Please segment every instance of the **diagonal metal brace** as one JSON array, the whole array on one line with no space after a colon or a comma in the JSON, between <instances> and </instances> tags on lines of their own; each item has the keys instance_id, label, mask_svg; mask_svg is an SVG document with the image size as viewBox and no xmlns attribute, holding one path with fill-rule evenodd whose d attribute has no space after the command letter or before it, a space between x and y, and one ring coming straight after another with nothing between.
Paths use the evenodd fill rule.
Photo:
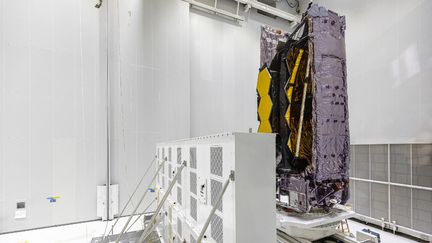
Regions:
<instances>
[{"instance_id":1,"label":"diagonal metal brace","mask_svg":"<svg viewBox=\"0 0 432 243\"><path fill-rule=\"evenodd\" d=\"M154 213L149 223L142 234L138 241L138 243L142 243L145 241L152 231L157 222L157 217L164 204L176 182L177 182L181 175L182 170L183 170L186 165L186 161L184 161L180 167L178 169L175 176L164 195L162 199L159 203L157 208Z\"/></svg>"},{"instance_id":2,"label":"diagonal metal brace","mask_svg":"<svg viewBox=\"0 0 432 243\"><path fill-rule=\"evenodd\" d=\"M133 213L130 215L128 219L121 232L118 236L115 242L116 243L118 243L125 232L127 228L127 227L132 219L132 218L136 213L139 207L143 201L146 195L149 190L147 189L151 187L151 186L155 180L159 172L165 163L165 160L163 160L161 164L159 166L158 170L157 170L145 191L140 200L134 209Z\"/></svg>"},{"instance_id":3,"label":"diagonal metal brace","mask_svg":"<svg viewBox=\"0 0 432 243\"><path fill-rule=\"evenodd\" d=\"M109 235L113 233L114 232L114 228L117 224L118 223L120 218L123 216L128 205L131 203L132 199L138 190L142 182L149 171L152 167L154 163L155 162L160 160L155 159L158 158L155 156L152 161L149 165L145 172L136 186L134 191L124 206L122 210L115 221L115 223L111 226L111 230L109 231L107 235ZM105 232L102 238L102 242L105 242L105 236L106 238Z\"/></svg>"}]
</instances>

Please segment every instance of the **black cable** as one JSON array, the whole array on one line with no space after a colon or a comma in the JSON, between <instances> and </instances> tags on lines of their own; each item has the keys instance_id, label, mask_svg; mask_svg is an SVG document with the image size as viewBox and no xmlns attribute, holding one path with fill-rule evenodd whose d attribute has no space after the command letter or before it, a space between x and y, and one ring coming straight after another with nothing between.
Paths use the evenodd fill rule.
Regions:
<instances>
[{"instance_id":1,"label":"black cable","mask_svg":"<svg viewBox=\"0 0 432 243\"><path fill-rule=\"evenodd\" d=\"M297 0L295 0L295 5L291 5L293 4L288 1L290 0L286 0L287 4L292 8L299 7L299 1Z\"/></svg>"}]
</instances>

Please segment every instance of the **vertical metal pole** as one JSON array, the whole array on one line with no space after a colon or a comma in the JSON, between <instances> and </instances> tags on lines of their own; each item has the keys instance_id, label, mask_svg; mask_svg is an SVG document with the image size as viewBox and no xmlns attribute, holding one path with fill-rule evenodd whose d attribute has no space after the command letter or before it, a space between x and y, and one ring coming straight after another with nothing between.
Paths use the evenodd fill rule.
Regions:
<instances>
[{"instance_id":1,"label":"vertical metal pole","mask_svg":"<svg viewBox=\"0 0 432 243\"><path fill-rule=\"evenodd\" d=\"M413 175L412 171L413 167L413 144L410 144L410 185L413 185ZM410 188L410 223L411 228L413 228L413 188Z\"/></svg>"},{"instance_id":2,"label":"vertical metal pole","mask_svg":"<svg viewBox=\"0 0 432 243\"><path fill-rule=\"evenodd\" d=\"M237 4L236 15L239 15L239 6L240 2L237 1Z\"/></svg>"},{"instance_id":3,"label":"vertical metal pole","mask_svg":"<svg viewBox=\"0 0 432 243\"><path fill-rule=\"evenodd\" d=\"M356 152L355 145L352 146L353 152L352 160L351 160L353 171L352 169L353 175L350 177L354 177L356 173L355 172L355 167L356 163L355 160ZM355 198L356 192L355 181L350 179L350 183L352 187L353 185L353 192L354 192L352 196L351 195L349 196L353 198L353 209L355 212L356 202ZM352 185L351 183L352 181Z\"/></svg>"},{"instance_id":4,"label":"vertical metal pole","mask_svg":"<svg viewBox=\"0 0 432 243\"><path fill-rule=\"evenodd\" d=\"M106 79L107 87L106 100L107 104L106 108L107 120L107 164L106 187L106 206L107 220L110 220L110 204L111 206L110 199L110 167L111 163L110 158L110 107L110 95L109 72L109 33L108 35L109 29L109 5L107 0L106 3L106 56L106 75L107 75Z\"/></svg>"},{"instance_id":5,"label":"vertical metal pole","mask_svg":"<svg viewBox=\"0 0 432 243\"><path fill-rule=\"evenodd\" d=\"M391 173L390 169L391 169L390 163L391 161L391 157L390 144L388 144L387 147L387 158L388 156L387 163L388 163L387 165L388 173L387 171L388 180L387 178L388 188L388 221L390 224L391 220L391 188L390 181Z\"/></svg>"},{"instance_id":6,"label":"vertical metal pole","mask_svg":"<svg viewBox=\"0 0 432 243\"><path fill-rule=\"evenodd\" d=\"M197 240L197 243L201 243L205 233L214 215L222 200L223 196L226 191L230 181L234 181L234 171L231 171L231 173L229 177L225 182L222 190L218 196L216 204L213 207L203 227Z\"/></svg>"},{"instance_id":7,"label":"vertical metal pole","mask_svg":"<svg viewBox=\"0 0 432 243\"><path fill-rule=\"evenodd\" d=\"M154 225L156 221L156 217L158 216L159 212L164 204L169 195L169 194L180 176L183 169L186 165L186 161L184 161L180 167L179 167L175 176L164 195L153 215L149 223L142 234L138 241L138 243L143 243L150 234L152 232Z\"/></svg>"},{"instance_id":8,"label":"vertical metal pole","mask_svg":"<svg viewBox=\"0 0 432 243\"><path fill-rule=\"evenodd\" d=\"M368 174L369 180L372 180L372 170L371 153L371 146L369 143L368 148L368 153L369 169ZM369 216L372 217L372 184L374 182L368 182L369 186Z\"/></svg>"}]
</instances>

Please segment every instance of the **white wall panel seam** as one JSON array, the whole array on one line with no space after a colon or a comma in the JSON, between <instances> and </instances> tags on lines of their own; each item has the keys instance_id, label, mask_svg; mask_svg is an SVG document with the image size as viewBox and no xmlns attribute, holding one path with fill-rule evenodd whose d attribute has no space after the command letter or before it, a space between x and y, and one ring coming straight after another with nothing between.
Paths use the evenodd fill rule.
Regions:
<instances>
[{"instance_id":1,"label":"white wall panel seam","mask_svg":"<svg viewBox=\"0 0 432 243\"><path fill-rule=\"evenodd\" d=\"M5 6L4 1L0 1L0 5L1 15L0 14L1 22L1 28L0 30L2 42L1 41L2 54L0 58L2 58L2 63L1 82L0 84L2 89L1 90L2 94L0 107L1 105L0 116L1 122L0 125L0 130L1 134L4 134L4 122L2 118L5 112L5 107L4 109L6 91L5 90L5 79L6 75L5 62L6 58L5 51L5 23L4 25L5 20L5 16L4 12ZM4 154L5 148L4 136L0 136L0 144L1 148L0 155L0 173L2 184L1 185L0 211L2 215L5 215L5 207L4 205L6 200L5 197L5 167L4 162L5 164L5 158ZM0 230L3 231L4 229L4 224L2 220L0 222Z\"/></svg>"},{"instance_id":2,"label":"white wall panel seam","mask_svg":"<svg viewBox=\"0 0 432 243\"><path fill-rule=\"evenodd\" d=\"M27 141L28 145L28 149L27 168L28 169L26 177L27 177L27 195L25 199L26 201L26 208L28 208L29 201L31 202L32 197L31 196L32 185L31 181L32 177L31 168L32 170L31 164L32 159L31 140L32 132L31 128L32 120L31 112L32 104L32 90L31 86L32 80L32 74L31 51L31 38L32 38L30 29L31 13L30 2L27 5L27 24L29 29L28 32L28 38L27 42L28 48L28 77L27 79L28 83L28 119L27 123L28 135ZM31 222L31 217L29 219ZM31 209L31 204L30 207Z\"/></svg>"}]
</instances>

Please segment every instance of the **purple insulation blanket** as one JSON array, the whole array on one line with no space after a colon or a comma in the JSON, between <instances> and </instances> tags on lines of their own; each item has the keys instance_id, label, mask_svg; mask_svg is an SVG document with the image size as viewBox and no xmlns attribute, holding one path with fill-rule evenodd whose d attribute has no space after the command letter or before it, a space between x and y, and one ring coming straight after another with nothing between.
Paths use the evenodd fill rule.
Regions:
<instances>
[{"instance_id":1,"label":"purple insulation blanket","mask_svg":"<svg viewBox=\"0 0 432 243\"><path fill-rule=\"evenodd\" d=\"M277 51L277 46L280 41L285 42L287 39L287 34L280 30L277 30L272 28L268 26L261 26L260 51L261 49L260 58L260 66L270 66L271 62Z\"/></svg>"},{"instance_id":2,"label":"purple insulation blanket","mask_svg":"<svg viewBox=\"0 0 432 243\"><path fill-rule=\"evenodd\" d=\"M317 182L320 182L333 179L348 179L349 153L349 136L346 74L345 47L344 31L345 29L345 18L340 16L321 7L313 6L308 13L311 18L311 28L309 28L310 44L312 51L314 60L312 64L312 79L314 96L313 103L313 134L312 159L316 167L315 177Z\"/></svg>"}]
</instances>

